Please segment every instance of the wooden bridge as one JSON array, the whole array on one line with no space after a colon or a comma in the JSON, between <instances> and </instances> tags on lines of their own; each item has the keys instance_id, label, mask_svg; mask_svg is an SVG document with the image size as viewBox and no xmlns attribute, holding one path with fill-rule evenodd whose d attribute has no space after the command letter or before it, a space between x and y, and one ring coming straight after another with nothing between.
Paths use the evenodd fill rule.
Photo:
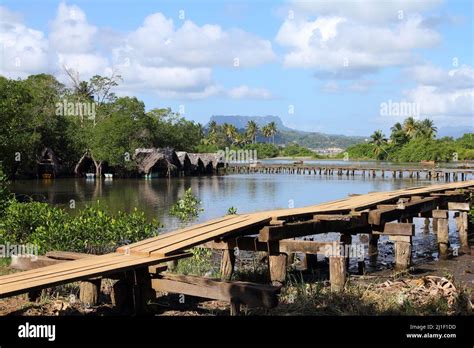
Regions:
<instances>
[{"instance_id":1,"label":"wooden bridge","mask_svg":"<svg viewBox=\"0 0 474 348\"><path fill-rule=\"evenodd\" d=\"M239 303L266 303L270 306L276 304L267 298L273 296L276 288L265 286L259 289L254 283L228 282L232 275L236 256L235 249L268 252L269 273L274 286L285 282L288 258L296 252L305 253L310 261L312 255L324 253L336 242L318 242L293 238L338 231L342 235L336 246L343 247L351 244L351 235L369 234L369 255L376 256L378 239L382 235L388 235L395 244L395 268L407 268L411 264L412 238L414 231L413 218L432 219L441 257L447 257L449 253L448 224L448 211L454 211L462 252L470 252L468 232L473 232L468 217L474 186L474 180L357 195L352 195L347 198L302 208L284 209L237 215L229 215L118 248L114 253L97 256L70 257L52 254L39 260L44 263L32 261L26 271L0 276L0 298L26 293L33 294L42 289L77 281L90 285L98 291L101 278L121 279L136 302L156 295L155 290L189 294L197 296L229 300L237 312ZM191 256L189 249L196 246L222 250L221 273L225 282L218 282L202 278L160 274L165 268L159 264ZM346 277L348 254L329 254L331 287L337 291L343 290ZM264 300L253 302L256 292Z\"/></svg>"},{"instance_id":2,"label":"wooden bridge","mask_svg":"<svg viewBox=\"0 0 474 348\"><path fill-rule=\"evenodd\" d=\"M360 176L364 177L399 178L426 179L440 181L465 181L474 178L474 168L470 167L445 168L429 167L406 167L397 165L388 167L378 166L348 165L305 165L300 163L290 164L231 164L225 169L226 173L233 174L287 174L310 175L347 177Z\"/></svg>"}]
</instances>

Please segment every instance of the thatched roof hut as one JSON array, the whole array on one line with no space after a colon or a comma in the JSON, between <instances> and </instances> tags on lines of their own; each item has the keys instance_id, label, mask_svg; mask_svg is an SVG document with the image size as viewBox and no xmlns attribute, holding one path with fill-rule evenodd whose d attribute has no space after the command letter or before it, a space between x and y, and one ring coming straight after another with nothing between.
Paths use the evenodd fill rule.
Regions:
<instances>
[{"instance_id":1,"label":"thatched roof hut","mask_svg":"<svg viewBox=\"0 0 474 348\"><path fill-rule=\"evenodd\" d=\"M218 154L214 153L198 153L199 156L204 165L206 174L207 173L211 173L216 172L219 168L224 167L225 164L223 160Z\"/></svg>"},{"instance_id":2,"label":"thatched roof hut","mask_svg":"<svg viewBox=\"0 0 474 348\"><path fill-rule=\"evenodd\" d=\"M60 169L60 163L58 158L50 147L45 147L37 158L37 175L40 177L55 177L59 173Z\"/></svg>"},{"instance_id":3,"label":"thatched roof hut","mask_svg":"<svg viewBox=\"0 0 474 348\"><path fill-rule=\"evenodd\" d=\"M180 165L180 170L187 174L191 173L193 168L192 164L187 152L181 151L177 151L176 154L178 158Z\"/></svg>"},{"instance_id":4,"label":"thatched roof hut","mask_svg":"<svg viewBox=\"0 0 474 348\"><path fill-rule=\"evenodd\" d=\"M195 173L200 174L205 173L205 166L203 162L200 157L200 154L198 153L187 153L188 157L190 160L192 168L192 172Z\"/></svg>"},{"instance_id":5,"label":"thatched roof hut","mask_svg":"<svg viewBox=\"0 0 474 348\"><path fill-rule=\"evenodd\" d=\"M138 172L147 175L160 177L176 175L181 166L179 159L175 151L170 148L152 148L148 149L135 149L135 159L138 168Z\"/></svg>"}]
</instances>

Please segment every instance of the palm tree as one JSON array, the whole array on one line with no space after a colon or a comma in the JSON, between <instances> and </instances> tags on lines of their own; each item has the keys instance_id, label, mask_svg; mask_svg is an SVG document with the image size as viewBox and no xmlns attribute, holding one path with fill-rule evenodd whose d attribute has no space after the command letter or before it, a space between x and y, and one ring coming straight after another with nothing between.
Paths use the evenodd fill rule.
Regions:
<instances>
[{"instance_id":1,"label":"palm tree","mask_svg":"<svg viewBox=\"0 0 474 348\"><path fill-rule=\"evenodd\" d=\"M271 122L267 125L269 128L270 136L272 136L272 142L274 145L274 139L275 135L277 132L277 128L276 123L272 121L273 122Z\"/></svg>"},{"instance_id":2,"label":"palm tree","mask_svg":"<svg viewBox=\"0 0 474 348\"><path fill-rule=\"evenodd\" d=\"M252 143L256 143L256 138L259 128L256 122L254 121L248 121L246 129L246 133L249 138L251 139Z\"/></svg>"},{"instance_id":3,"label":"palm tree","mask_svg":"<svg viewBox=\"0 0 474 348\"><path fill-rule=\"evenodd\" d=\"M215 144L217 143L217 139L219 128L216 121L212 121L209 123L208 130L208 135L209 141L211 144Z\"/></svg>"},{"instance_id":4,"label":"palm tree","mask_svg":"<svg viewBox=\"0 0 474 348\"><path fill-rule=\"evenodd\" d=\"M262 128L262 132L265 138L270 138L271 134L272 135L269 125L268 124L266 125Z\"/></svg>"},{"instance_id":5,"label":"palm tree","mask_svg":"<svg viewBox=\"0 0 474 348\"><path fill-rule=\"evenodd\" d=\"M391 141L393 144L398 145L404 144L408 141L408 137L404 132L402 124L398 122L391 127L391 133L390 137Z\"/></svg>"},{"instance_id":6,"label":"palm tree","mask_svg":"<svg viewBox=\"0 0 474 348\"><path fill-rule=\"evenodd\" d=\"M419 123L419 126L417 135L428 138L434 138L437 132L437 127L434 126L434 122L429 119L425 119Z\"/></svg>"},{"instance_id":7,"label":"palm tree","mask_svg":"<svg viewBox=\"0 0 474 348\"><path fill-rule=\"evenodd\" d=\"M409 117L404 121L403 125L403 129L405 133L406 134L411 138L413 138L416 134L418 127L418 121L416 121L413 117Z\"/></svg>"},{"instance_id":8,"label":"palm tree","mask_svg":"<svg viewBox=\"0 0 474 348\"><path fill-rule=\"evenodd\" d=\"M373 151L377 158L378 159L380 159L380 156L383 150L386 154L384 147L387 143L387 138L386 140L385 136L381 130L377 130L370 136L371 140L369 143L373 145L374 147Z\"/></svg>"},{"instance_id":9,"label":"palm tree","mask_svg":"<svg viewBox=\"0 0 474 348\"><path fill-rule=\"evenodd\" d=\"M233 144L234 144L236 137L236 136L238 133L238 132L235 126L231 124L224 123L223 128L225 134L228 140Z\"/></svg>"}]
</instances>

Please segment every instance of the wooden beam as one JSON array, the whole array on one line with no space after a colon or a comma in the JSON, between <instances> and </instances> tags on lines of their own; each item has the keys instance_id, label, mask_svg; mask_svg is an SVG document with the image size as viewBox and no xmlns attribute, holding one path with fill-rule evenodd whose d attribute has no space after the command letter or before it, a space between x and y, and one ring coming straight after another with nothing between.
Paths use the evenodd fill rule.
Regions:
<instances>
[{"instance_id":1,"label":"wooden beam","mask_svg":"<svg viewBox=\"0 0 474 348\"><path fill-rule=\"evenodd\" d=\"M349 220L312 220L294 223L289 223L282 226L266 226L261 229L259 235L259 241L264 242L279 240L284 239L331 232L342 232L353 228L365 226L367 222L366 216L358 217L351 216Z\"/></svg>"},{"instance_id":2,"label":"wooden beam","mask_svg":"<svg viewBox=\"0 0 474 348\"><path fill-rule=\"evenodd\" d=\"M406 203L405 202L402 210L398 206L392 205L384 207L375 209L370 211L368 215L368 223L372 225L379 226L383 226L385 223L400 219L401 218L413 216L418 216L419 213L426 212L431 210L436 209L436 203L438 199L434 197L427 197L425 198Z\"/></svg>"},{"instance_id":3,"label":"wooden beam","mask_svg":"<svg viewBox=\"0 0 474 348\"><path fill-rule=\"evenodd\" d=\"M438 219L447 219L448 217L448 212L447 210L443 210L437 209L432 211L432 217Z\"/></svg>"},{"instance_id":4,"label":"wooden beam","mask_svg":"<svg viewBox=\"0 0 474 348\"><path fill-rule=\"evenodd\" d=\"M470 210L470 204L467 202L461 203L463 202L448 202L448 210L453 211L460 211L469 212Z\"/></svg>"},{"instance_id":5,"label":"wooden beam","mask_svg":"<svg viewBox=\"0 0 474 348\"><path fill-rule=\"evenodd\" d=\"M384 228L382 232L378 231L373 231L374 234L387 235L413 236L415 233L415 229L414 224L410 223L388 223L384 225Z\"/></svg>"},{"instance_id":6,"label":"wooden beam","mask_svg":"<svg viewBox=\"0 0 474 348\"><path fill-rule=\"evenodd\" d=\"M230 302L232 301L244 304L250 307L257 307L274 308L278 303L277 295L280 291L280 287L253 283L236 281L232 282L224 282L200 277L179 275L175 274L165 273L160 278L152 279L152 287L157 291L189 295L204 298Z\"/></svg>"}]
</instances>

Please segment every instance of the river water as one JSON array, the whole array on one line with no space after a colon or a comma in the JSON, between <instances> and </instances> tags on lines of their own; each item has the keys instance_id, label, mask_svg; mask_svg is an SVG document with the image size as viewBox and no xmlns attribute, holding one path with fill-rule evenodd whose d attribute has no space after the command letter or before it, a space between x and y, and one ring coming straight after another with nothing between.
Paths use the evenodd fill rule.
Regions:
<instances>
[{"instance_id":1,"label":"river water","mask_svg":"<svg viewBox=\"0 0 474 348\"><path fill-rule=\"evenodd\" d=\"M65 208L73 214L84 205L98 202L112 212L121 211L130 211L136 208L143 210L149 219L156 218L164 225L162 233L179 227L179 222L168 214L169 209L189 187L202 203L203 211L195 222L199 222L225 215L229 207L236 207L238 214L272 209L305 206L342 198L352 193L362 194L374 191L382 191L429 184L428 180L382 178L306 175L261 174L241 175L234 175L145 180L143 179L129 179L97 180L93 181L70 178L51 180L34 180L14 181L11 186L13 192L30 196L34 199ZM436 257L436 235L424 232L424 223L422 219L415 219L416 233L414 240L414 260ZM393 246L386 236L380 239L380 254L378 267L383 267L393 261ZM454 224L450 224L450 241L456 248L458 241ZM332 233L327 235L317 236L315 240L337 240L338 234ZM360 243L359 239L355 236L353 243ZM71 209L71 203L76 207Z\"/></svg>"}]
</instances>

